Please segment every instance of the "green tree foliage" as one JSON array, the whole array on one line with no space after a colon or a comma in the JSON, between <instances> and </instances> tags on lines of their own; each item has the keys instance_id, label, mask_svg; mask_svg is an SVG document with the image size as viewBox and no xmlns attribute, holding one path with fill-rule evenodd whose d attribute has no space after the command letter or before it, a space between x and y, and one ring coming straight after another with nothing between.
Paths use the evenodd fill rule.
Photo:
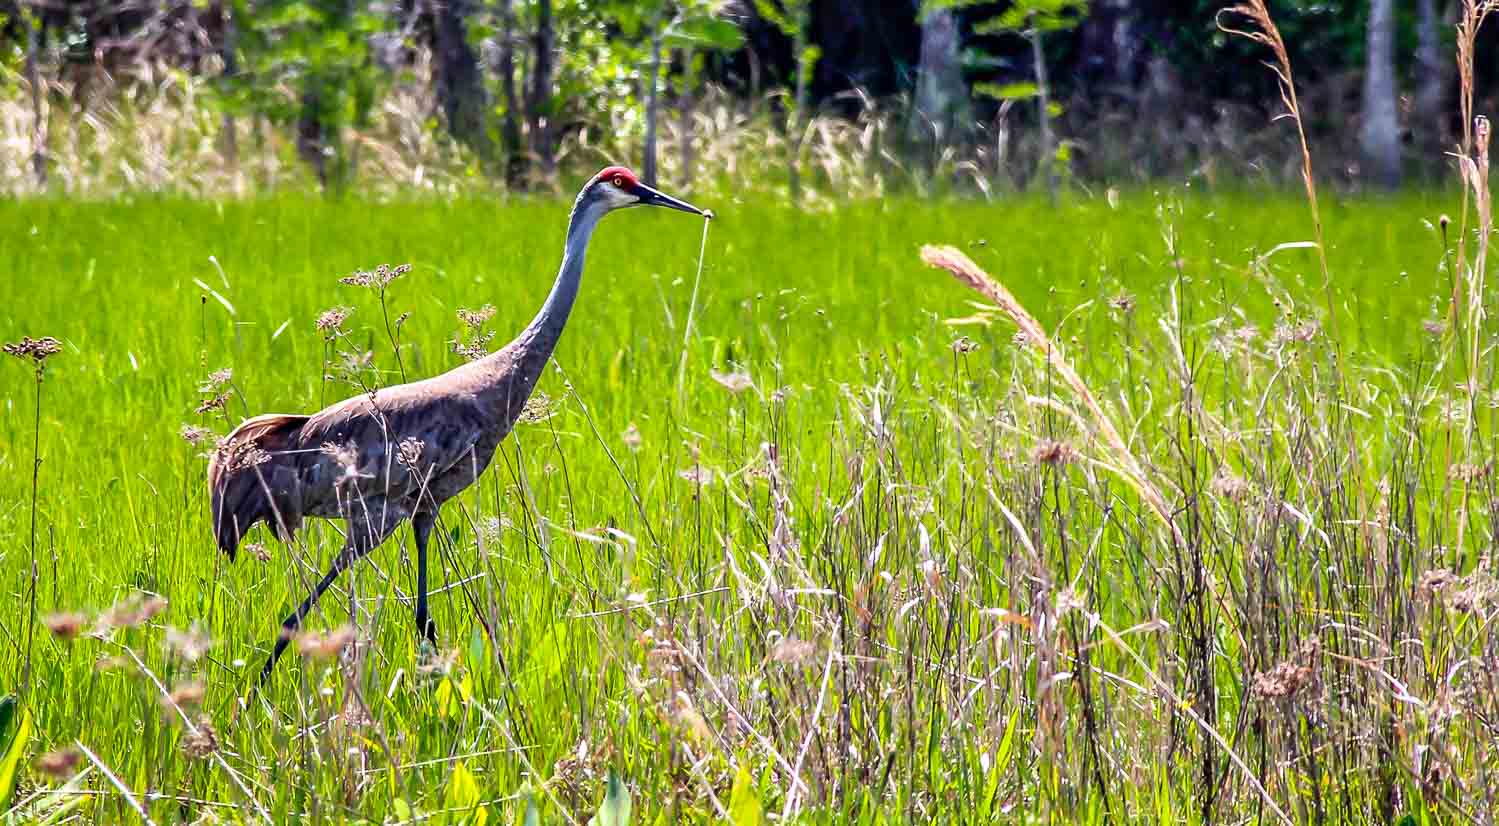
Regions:
<instances>
[{"instance_id":1,"label":"green tree foliage","mask_svg":"<svg viewBox=\"0 0 1499 826\"><path fill-rule=\"evenodd\" d=\"M340 184L351 175L353 159L342 141L342 129L367 125L384 76L371 62L369 38L383 29L384 21L353 0L235 0L240 19L249 21L240 34L242 69L232 85L231 104L239 109L296 129L298 152L313 166L324 186Z\"/></svg>"}]
</instances>

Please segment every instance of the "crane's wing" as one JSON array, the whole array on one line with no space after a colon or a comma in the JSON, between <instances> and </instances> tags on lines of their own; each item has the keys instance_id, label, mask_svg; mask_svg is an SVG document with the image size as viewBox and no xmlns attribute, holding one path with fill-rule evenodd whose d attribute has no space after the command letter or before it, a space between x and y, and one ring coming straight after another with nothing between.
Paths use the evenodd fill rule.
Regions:
<instances>
[{"instance_id":1,"label":"crane's wing","mask_svg":"<svg viewBox=\"0 0 1499 826\"><path fill-rule=\"evenodd\" d=\"M240 539L259 521L269 523L278 536L284 538L294 526L287 521L296 519L277 503L274 491L281 489L284 477L295 472L295 459L284 452L298 444L298 433L310 418L305 415L268 414L248 419L228 435L211 456L208 471L213 532L218 547L234 559Z\"/></svg>"}]
</instances>

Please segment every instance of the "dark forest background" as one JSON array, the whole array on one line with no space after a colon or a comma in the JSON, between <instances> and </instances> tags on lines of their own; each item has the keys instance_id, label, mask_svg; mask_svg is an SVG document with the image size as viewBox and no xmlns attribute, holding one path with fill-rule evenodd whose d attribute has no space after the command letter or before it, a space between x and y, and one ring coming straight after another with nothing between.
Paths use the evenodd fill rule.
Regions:
<instances>
[{"instance_id":1,"label":"dark forest background","mask_svg":"<svg viewBox=\"0 0 1499 826\"><path fill-rule=\"evenodd\" d=\"M24 0L3 0L3 95L13 173L7 187L89 189L89 175L157 138L156 154L196 153L183 166L239 168L245 155L277 156L288 181L293 154L310 181L341 187L403 160L397 177L419 164L428 174L511 189L549 187L606 159L638 164L647 178L671 177L684 186L702 178L770 177L796 197L805 189L858 189L860 181L877 176L888 187L1006 189L1195 176L1208 182L1293 179L1297 166L1274 119L1282 105L1263 48L1223 30L1237 21L1213 0L728 0ZM1268 5L1288 44L1306 120L1327 176L1348 186L1392 188L1441 176L1458 132L1454 26L1462 0L1278 0ZM1494 74L1488 31L1480 39L1476 88L1481 112ZM173 116L190 123L165 137L158 122ZM212 141L211 162L199 144Z\"/></svg>"}]
</instances>

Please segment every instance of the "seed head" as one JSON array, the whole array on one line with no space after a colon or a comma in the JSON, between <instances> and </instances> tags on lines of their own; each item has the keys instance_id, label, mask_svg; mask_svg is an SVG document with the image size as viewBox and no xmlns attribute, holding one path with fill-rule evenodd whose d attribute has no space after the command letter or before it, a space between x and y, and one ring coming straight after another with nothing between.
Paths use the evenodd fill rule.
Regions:
<instances>
[{"instance_id":1,"label":"seed head","mask_svg":"<svg viewBox=\"0 0 1499 826\"><path fill-rule=\"evenodd\" d=\"M227 400L232 394L232 390L226 390L202 401L195 409L195 413L202 414L217 410L223 409L226 405Z\"/></svg>"},{"instance_id":2,"label":"seed head","mask_svg":"<svg viewBox=\"0 0 1499 826\"><path fill-rule=\"evenodd\" d=\"M73 776L76 768L82 757L81 753L74 747L68 747L48 752L37 759L36 764L37 770L55 780L65 780Z\"/></svg>"},{"instance_id":3,"label":"seed head","mask_svg":"<svg viewBox=\"0 0 1499 826\"><path fill-rule=\"evenodd\" d=\"M476 329L488 322L496 314L496 308L492 305L487 304L477 310L461 309L457 310L457 316L466 326Z\"/></svg>"},{"instance_id":4,"label":"seed head","mask_svg":"<svg viewBox=\"0 0 1499 826\"><path fill-rule=\"evenodd\" d=\"M710 375L713 380L736 395L754 386L752 378L747 372L737 371L725 373L710 369Z\"/></svg>"},{"instance_id":5,"label":"seed head","mask_svg":"<svg viewBox=\"0 0 1499 826\"><path fill-rule=\"evenodd\" d=\"M170 693L162 697L161 701L165 710L170 711L176 709L201 705L206 693L206 688L201 681L194 680L174 686Z\"/></svg>"},{"instance_id":6,"label":"seed head","mask_svg":"<svg viewBox=\"0 0 1499 826\"><path fill-rule=\"evenodd\" d=\"M966 336L961 336L952 342L951 346L954 352L960 355L968 354L977 350L980 346L970 338Z\"/></svg>"},{"instance_id":7,"label":"seed head","mask_svg":"<svg viewBox=\"0 0 1499 826\"><path fill-rule=\"evenodd\" d=\"M545 421L555 415L557 411L561 406L560 400L553 400L544 391L537 391L526 402L519 418L519 422L531 424Z\"/></svg>"},{"instance_id":8,"label":"seed head","mask_svg":"<svg viewBox=\"0 0 1499 826\"><path fill-rule=\"evenodd\" d=\"M195 663L203 657L211 646L211 639L196 623L186 630L168 628L165 634L165 643L169 651L190 663Z\"/></svg>"},{"instance_id":9,"label":"seed head","mask_svg":"<svg viewBox=\"0 0 1499 826\"><path fill-rule=\"evenodd\" d=\"M188 443L195 446L205 443L214 434L210 430L200 427L192 425L184 424L180 431L181 438Z\"/></svg>"},{"instance_id":10,"label":"seed head","mask_svg":"<svg viewBox=\"0 0 1499 826\"><path fill-rule=\"evenodd\" d=\"M296 641L298 649L304 657L311 659L327 659L337 657L355 638L355 632L351 626L345 625L328 632L309 631L297 636Z\"/></svg>"},{"instance_id":11,"label":"seed head","mask_svg":"<svg viewBox=\"0 0 1499 826\"><path fill-rule=\"evenodd\" d=\"M360 270L351 275L340 279L340 283L383 291L388 284L409 272L411 268L409 264L405 264L394 267L383 264L378 266L373 272Z\"/></svg>"},{"instance_id":12,"label":"seed head","mask_svg":"<svg viewBox=\"0 0 1499 826\"><path fill-rule=\"evenodd\" d=\"M425 443L421 440L410 436L402 439L397 448L397 462L409 470L415 472L418 468Z\"/></svg>"},{"instance_id":13,"label":"seed head","mask_svg":"<svg viewBox=\"0 0 1499 826\"><path fill-rule=\"evenodd\" d=\"M1209 484L1209 490L1217 496L1234 501L1239 501L1249 493L1249 485L1246 480L1225 470L1220 470Z\"/></svg>"},{"instance_id":14,"label":"seed head","mask_svg":"<svg viewBox=\"0 0 1499 826\"><path fill-rule=\"evenodd\" d=\"M816 643L791 637L781 637L771 648L769 655L770 661L798 665L803 664L815 659L817 652Z\"/></svg>"},{"instance_id":15,"label":"seed head","mask_svg":"<svg viewBox=\"0 0 1499 826\"><path fill-rule=\"evenodd\" d=\"M632 421L623 432L621 438L626 447L632 451L638 451L643 443L642 435L637 425Z\"/></svg>"},{"instance_id":16,"label":"seed head","mask_svg":"<svg viewBox=\"0 0 1499 826\"><path fill-rule=\"evenodd\" d=\"M1311 667L1298 664L1292 661L1287 661L1277 665L1270 670L1256 675L1252 681L1251 690L1255 696L1268 699L1278 699L1293 696L1311 683L1314 673Z\"/></svg>"},{"instance_id":17,"label":"seed head","mask_svg":"<svg viewBox=\"0 0 1499 826\"><path fill-rule=\"evenodd\" d=\"M711 469L700 466L686 469L679 471L679 476L684 479L695 485L705 487L711 484L713 480L713 474Z\"/></svg>"},{"instance_id":18,"label":"seed head","mask_svg":"<svg viewBox=\"0 0 1499 826\"><path fill-rule=\"evenodd\" d=\"M61 344L57 339L50 337L44 337L40 339L34 339L24 336L20 342L6 343L0 349L6 354L22 359L31 359L35 364L39 371L47 359L61 351Z\"/></svg>"},{"instance_id":19,"label":"seed head","mask_svg":"<svg viewBox=\"0 0 1499 826\"><path fill-rule=\"evenodd\" d=\"M54 636L65 641L70 641L76 638L82 631L87 622L87 617L81 613L73 612L51 614L44 619L44 623Z\"/></svg>"},{"instance_id":20,"label":"seed head","mask_svg":"<svg viewBox=\"0 0 1499 826\"><path fill-rule=\"evenodd\" d=\"M1055 467L1063 467L1077 460L1078 455L1075 449L1067 442L1049 439L1045 439L1035 448L1034 459L1039 463Z\"/></svg>"},{"instance_id":21,"label":"seed head","mask_svg":"<svg viewBox=\"0 0 1499 826\"><path fill-rule=\"evenodd\" d=\"M1423 573L1418 582L1417 591L1422 598L1429 600L1449 587L1459 582L1459 578L1449 569L1431 569Z\"/></svg>"},{"instance_id":22,"label":"seed head","mask_svg":"<svg viewBox=\"0 0 1499 826\"><path fill-rule=\"evenodd\" d=\"M354 311L350 307L335 307L324 311L319 315L315 322L316 329L324 331L334 331L340 329L349 316Z\"/></svg>"},{"instance_id":23,"label":"seed head","mask_svg":"<svg viewBox=\"0 0 1499 826\"><path fill-rule=\"evenodd\" d=\"M1467 483L1479 481L1488 477L1493 469L1492 463L1487 463L1480 465L1465 463L1457 463L1449 466L1448 476L1451 480Z\"/></svg>"},{"instance_id":24,"label":"seed head","mask_svg":"<svg viewBox=\"0 0 1499 826\"><path fill-rule=\"evenodd\" d=\"M200 716L193 729L184 736L181 742L182 751L190 758L195 759L205 758L220 750L219 742L216 732L209 719L205 716Z\"/></svg>"}]
</instances>

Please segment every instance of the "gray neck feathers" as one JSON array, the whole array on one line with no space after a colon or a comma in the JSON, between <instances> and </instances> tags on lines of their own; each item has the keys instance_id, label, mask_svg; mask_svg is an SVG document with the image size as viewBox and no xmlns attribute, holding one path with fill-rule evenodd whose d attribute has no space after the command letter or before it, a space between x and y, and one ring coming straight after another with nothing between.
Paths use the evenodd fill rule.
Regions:
<instances>
[{"instance_id":1,"label":"gray neck feathers","mask_svg":"<svg viewBox=\"0 0 1499 826\"><path fill-rule=\"evenodd\" d=\"M493 386L487 388L487 393L498 393L504 398L493 398L502 417L514 419L533 390L543 369L556 347L576 299L581 282L587 246L599 221L608 210L605 203L585 189L576 202L571 215L560 272L548 296L535 318L512 344L486 358L501 371L491 379Z\"/></svg>"},{"instance_id":2,"label":"gray neck feathers","mask_svg":"<svg viewBox=\"0 0 1499 826\"><path fill-rule=\"evenodd\" d=\"M546 352L543 361L550 355L568 319L580 286L587 248L594 230L606 210L602 200L590 198L586 190L576 201L571 217L565 244L563 260L555 283L541 309L522 335L522 339L531 342L532 346L545 343Z\"/></svg>"}]
</instances>

